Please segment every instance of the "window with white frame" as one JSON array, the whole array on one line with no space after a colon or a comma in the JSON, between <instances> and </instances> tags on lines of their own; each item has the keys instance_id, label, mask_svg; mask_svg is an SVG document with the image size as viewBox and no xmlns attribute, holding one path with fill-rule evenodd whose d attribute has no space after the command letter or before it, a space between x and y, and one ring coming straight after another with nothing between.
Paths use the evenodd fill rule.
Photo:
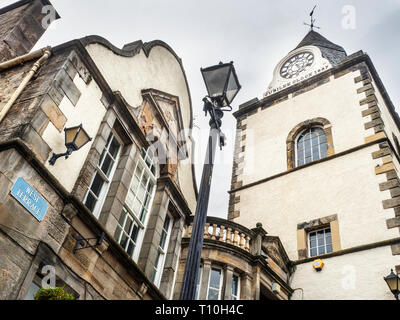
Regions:
<instances>
[{"instance_id":1,"label":"window with white frame","mask_svg":"<svg viewBox=\"0 0 400 320\"><path fill-rule=\"evenodd\" d=\"M125 200L125 204L114 236L116 241L120 243L122 247L126 250L133 260L137 261L140 247L147 221L149 211L150 211L154 195L156 183L155 168L152 154L149 147L148 151L142 150L141 154L137 161L132 180Z\"/></svg>"},{"instance_id":2,"label":"window with white frame","mask_svg":"<svg viewBox=\"0 0 400 320\"><path fill-rule=\"evenodd\" d=\"M221 298L222 277L222 269L212 268L210 274L209 284L208 287L207 300L220 300Z\"/></svg>"},{"instance_id":3,"label":"window with white frame","mask_svg":"<svg viewBox=\"0 0 400 320\"><path fill-rule=\"evenodd\" d=\"M128 254L132 259L137 245L137 240L140 228L138 223L128 211L124 208L123 208L114 237L117 242L121 245Z\"/></svg>"},{"instance_id":4,"label":"window with white frame","mask_svg":"<svg viewBox=\"0 0 400 320\"><path fill-rule=\"evenodd\" d=\"M121 145L113 133L110 133L100 158L88 189L84 199L84 203L89 210L98 218L108 190L118 162Z\"/></svg>"},{"instance_id":5,"label":"window with white frame","mask_svg":"<svg viewBox=\"0 0 400 320\"><path fill-rule=\"evenodd\" d=\"M200 268L196 278L195 300L198 300L199 299L200 289L201 282L202 276L202 266L200 266Z\"/></svg>"},{"instance_id":6,"label":"window with white frame","mask_svg":"<svg viewBox=\"0 0 400 320\"><path fill-rule=\"evenodd\" d=\"M320 127L313 127L304 131L297 137L296 142L296 160L297 166L299 166L327 157L327 149L328 151L327 141L324 129Z\"/></svg>"},{"instance_id":7,"label":"window with white frame","mask_svg":"<svg viewBox=\"0 0 400 320\"><path fill-rule=\"evenodd\" d=\"M233 274L232 278L231 295L231 300L239 300L240 298L240 279L238 275Z\"/></svg>"},{"instance_id":8,"label":"window with white frame","mask_svg":"<svg viewBox=\"0 0 400 320\"><path fill-rule=\"evenodd\" d=\"M172 218L168 213L165 219L162 230L159 244L153 271L151 279L158 288L161 281L162 273L163 267L164 269L165 258L168 248L169 241L173 222Z\"/></svg>"},{"instance_id":9,"label":"window with white frame","mask_svg":"<svg viewBox=\"0 0 400 320\"><path fill-rule=\"evenodd\" d=\"M332 252L332 240L330 227L318 230L314 231L308 233L309 256L312 257Z\"/></svg>"}]
</instances>

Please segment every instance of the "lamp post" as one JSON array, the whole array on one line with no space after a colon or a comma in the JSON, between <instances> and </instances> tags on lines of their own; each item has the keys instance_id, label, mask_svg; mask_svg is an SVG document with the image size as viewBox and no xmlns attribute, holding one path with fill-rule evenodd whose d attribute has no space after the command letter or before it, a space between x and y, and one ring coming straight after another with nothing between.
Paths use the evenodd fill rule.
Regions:
<instances>
[{"instance_id":1,"label":"lamp post","mask_svg":"<svg viewBox=\"0 0 400 320\"><path fill-rule=\"evenodd\" d=\"M79 150L81 148L90 141L92 140L82 126L82 123L78 126L64 129L65 133L65 145L67 149L66 153L56 154L54 153L49 161L50 165L54 165L56 161L59 157L65 156L65 160L75 151Z\"/></svg>"},{"instance_id":2,"label":"lamp post","mask_svg":"<svg viewBox=\"0 0 400 320\"><path fill-rule=\"evenodd\" d=\"M395 296L396 300L399 300L399 292L400 294L399 287L399 276L393 272L393 269L391 269L391 273L387 276L383 278L386 282L390 290L393 294Z\"/></svg>"},{"instance_id":3,"label":"lamp post","mask_svg":"<svg viewBox=\"0 0 400 320\"><path fill-rule=\"evenodd\" d=\"M217 139L221 150L225 143L225 137L220 128L224 111L232 111L231 103L241 88L232 62L223 64L221 61L218 65L212 66L201 70L208 94L203 100L205 115L210 114L210 130L205 160L202 175L198 199L193 223L192 234L190 240L181 293L180 300L194 300L196 291L196 280L199 272L204 234L204 230L206 221L210 190Z\"/></svg>"}]
</instances>

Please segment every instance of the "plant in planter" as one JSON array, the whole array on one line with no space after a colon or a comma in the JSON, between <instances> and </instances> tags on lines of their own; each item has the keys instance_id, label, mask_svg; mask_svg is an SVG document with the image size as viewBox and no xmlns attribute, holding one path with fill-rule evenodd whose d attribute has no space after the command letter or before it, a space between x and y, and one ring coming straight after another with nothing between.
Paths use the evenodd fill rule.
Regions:
<instances>
[{"instance_id":1,"label":"plant in planter","mask_svg":"<svg viewBox=\"0 0 400 320\"><path fill-rule=\"evenodd\" d=\"M54 289L50 288L46 289L42 288L38 290L38 292L34 295L34 299L37 300L75 300L75 297L71 294L68 293L64 290L65 286L61 288L59 287L54 288Z\"/></svg>"}]
</instances>

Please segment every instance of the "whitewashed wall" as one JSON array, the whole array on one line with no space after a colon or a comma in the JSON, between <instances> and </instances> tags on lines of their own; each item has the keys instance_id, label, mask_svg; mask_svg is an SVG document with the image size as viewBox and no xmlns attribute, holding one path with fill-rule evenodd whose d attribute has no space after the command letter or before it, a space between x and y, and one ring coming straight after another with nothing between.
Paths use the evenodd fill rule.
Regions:
<instances>
[{"instance_id":1,"label":"whitewashed wall","mask_svg":"<svg viewBox=\"0 0 400 320\"><path fill-rule=\"evenodd\" d=\"M302 288L304 293L304 300L312 299L317 300L370 300L374 299L379 300L394 300L394 296L390 291L383 277L389 275L390 271L390 267L399 263L399 258L391 255L391 251L390 247L382 247L327 259L324 260L325 266L321 272L316 272L313 268L311 262L298 265L291 284L292 289ZM291 298L294 300L301 300L301 290L296 290Z\"/></svg>"},{"instance_id":2,"label":"whitewashed wall","mask_svg":"<svg viewBox=\"0 0 400 320\"><path fill-rule=\"evenodd\" d=\"M185 78L179 63L173 54L163 47L159 46L152 47L148 58L142 50L136 55L132 57L124 57L114 53L102 45L98 44L90 44L86 48L110 86L112 90L119 90L129 105L135 108L140 106L142 102L141 90L146 89L153 88L179 97L183 121L186 135L190 126L190 99L186 84ZM193 184L191 163L189 159L180 162L178 176L181 189L190 208L194 211L196 202ZM189 151L191 155L192 146L189 139L187 144Z\"/></svg>"},{"instance_id":3,"label":"whitewashed wall","mask_svg":"<svg viewBox=\"0 0 400 320\"><path fill-rule=\"evenodd\" d=\"M71 154L68 160L65 161L64 158L59 158L53 167L46 161L46 167L59 181L67 191L71 192L75 184L84 163L87 157L92 144L106 112L105 106L101 103L102 92L94 80L87 85L78 74L74 77L74 83L80 91L81 95L76 105L73 105L66 95L58 106L67 119L65 126L66 128L80 125L82 123L84 128L93 140L88 143L78 151ZM63 153L66 151L65 142L65 137L64 130L60 133L50 121L42 136L45 142L47 143L54 153Z\"/></svg>"}]
</instances>

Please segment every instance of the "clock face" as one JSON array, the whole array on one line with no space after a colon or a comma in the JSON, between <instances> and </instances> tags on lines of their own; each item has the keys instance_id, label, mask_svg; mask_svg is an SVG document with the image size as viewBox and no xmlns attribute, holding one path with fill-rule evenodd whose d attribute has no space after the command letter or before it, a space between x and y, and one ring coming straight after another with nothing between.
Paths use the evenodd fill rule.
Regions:
<instances>
[{"instance_id":1,"label":"clock face","mask_svg":"<svg viewBox=\"0 0 400 320\"><path fill-rule=\"evenodd\" d=\"M309 68L312 65L314 61L314 56L312 52L307 51L305 52L299 53L287 60L283 65L280 71L280 75L284 78L289 79L296 77L302 72Z\"/></svg>"}]
</instances>

